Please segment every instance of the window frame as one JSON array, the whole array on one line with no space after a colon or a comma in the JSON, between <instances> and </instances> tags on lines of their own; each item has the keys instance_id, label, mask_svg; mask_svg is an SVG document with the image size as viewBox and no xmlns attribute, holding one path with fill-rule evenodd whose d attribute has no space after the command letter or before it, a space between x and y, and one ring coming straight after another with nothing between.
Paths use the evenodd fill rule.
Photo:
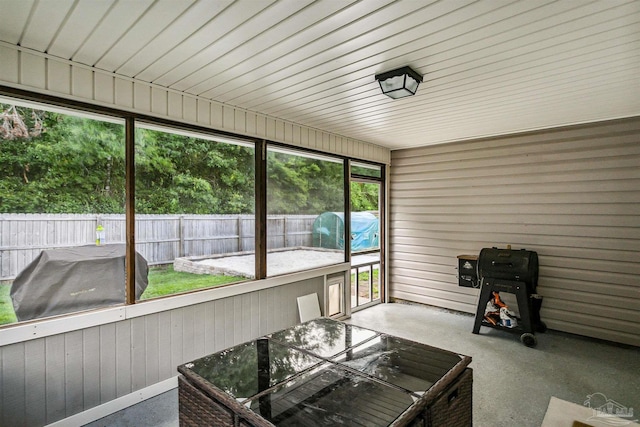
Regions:
<instances>
[{"instance_id":1,"label":"window frame","mask_svg":"<svg viewBox=\"0 0 640 427\"><path fill-rule=\"evenodd\" d=\"M387 215L386 209L387 205L387 171L388 169L386 165L360 160L352 161L352 168L354 163L359 167L366 167L370 165L380 169L380 176L378 177L354 173L350 173L348 186L350 191L351 186L351 182L370 183L380 184L379 217L380 228L379 231L380 235L379 239L380 265L379 285L380 301L385 303L389 301L387 289L387 249L386 245L387 225L386 217ZM368 252L364 251L360 254L365 254ZM349 208L350 206L350 198L349 200Z\"/></svg>"},{"instance_id":2,"label":"window frame","mask_svg":"<svg viewBox=\"0 0 640 427\"><path fill-rule=\"evenodd\" d=\"M350 218L350 187L348 183L349 169L350 159L343 156L332 155L316 150L308 149L301 147L297 147L266 140L266 144L263 155L264 159L265 176L262 182L265 186L261 190L264 195L264 242L266 249L260 256L264 255L265 271L265 275L261 278L274 277L279 275L270 275L267 268L268 258L268 241L267 218L269 214L268 200L268 185L267 181L268 161L268 155L269 151L286 154L286 155L297 156L339 164L341 165L343 173L343 213L345 218ZM350 262L350 252L345 243L345 249L343 253L343 262ZM350 232L350 221L345 221L345 236L348 236ZM284 274L293 274L297 271L292 271ZM315 268L322 268L323 266Z\"/></svg>"},{"instance_id":3,"label":"window frame","mask_svg":"<svg viewBox=\"0 0 640 427\"><path fill-rule=\"evenodd\" d=\"M380 179L384 189L386 165L353 158L347 156L235 133L119 109L0 85L0 96L35 107L39 104L68 111L75 115L95 115L125 122L125 179L126 279L126 296L124 304L88 311L81 311L29 321L0 325L0 345L32 339L59 333L59 325L66 325L64 330L74 330L194 304L201 302L250 292L322 275L326 278L339 272L349 273L350 251L345 250L345 262L278 276L267 276L267 199L266 195L267 177L267 146L342 162L344 173L344 207L345 217L350 217L350 161L380 167L382 175ZM255 279L231 284L215 288L204 288L142 301L135 301L135 126L173 129L206 138L241 141L255 147ZM41 328L36 333L36 326L45 323L52 326ZM349 234L349 221L345 221L345 233ZM380 250L384 250L382 238Z\"/></svg>"}]
</instances>

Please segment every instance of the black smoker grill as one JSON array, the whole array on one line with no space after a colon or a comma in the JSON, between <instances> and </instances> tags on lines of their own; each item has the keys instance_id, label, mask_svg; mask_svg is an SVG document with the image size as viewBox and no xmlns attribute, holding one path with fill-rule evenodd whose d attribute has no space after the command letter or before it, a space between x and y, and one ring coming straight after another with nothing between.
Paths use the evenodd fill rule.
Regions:
<instances>
[{"instance_id":1,"label":"black smoker grill","mask_svg":"<svg viewBox=\"0 0 640 427\"><path fill-rule=\"evenodd\" d=\"M482 248L478 258L477 271L481 290L474 324L473 333L478 334L481 326L487 326L521 334L520 339L523 344L529 347L534 347L538 343L533 331L542 332L546 331L546 326L540 319L539 313L542 301L542 297L536 294L536 290L538 279L538 257L536 252L525 250L497 249L499 248ZM492 323L485 318L485 308L495 293L503 292L515 294L519 311L518 326L512 328Z\"/></svg>"}]
</instances>

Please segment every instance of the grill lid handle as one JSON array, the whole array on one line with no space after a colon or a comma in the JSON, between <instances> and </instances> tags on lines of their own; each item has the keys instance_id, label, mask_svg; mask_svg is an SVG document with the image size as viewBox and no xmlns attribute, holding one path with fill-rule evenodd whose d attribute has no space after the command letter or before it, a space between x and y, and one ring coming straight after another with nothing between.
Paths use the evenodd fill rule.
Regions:
<instances>
[{"instance_id":1,"label":"grill lid handle","mask_svg":"<svg viewBox=\"0 0 640 427\"><path fill-rule=\"evenodd\" d=\"M507 266L511 268L513 267L513 263L510 262L506 263L503 262L503 263L496 262L495 260L492 260L491 264L493 265L491 266Z\"/></svg>"}]
</instances>

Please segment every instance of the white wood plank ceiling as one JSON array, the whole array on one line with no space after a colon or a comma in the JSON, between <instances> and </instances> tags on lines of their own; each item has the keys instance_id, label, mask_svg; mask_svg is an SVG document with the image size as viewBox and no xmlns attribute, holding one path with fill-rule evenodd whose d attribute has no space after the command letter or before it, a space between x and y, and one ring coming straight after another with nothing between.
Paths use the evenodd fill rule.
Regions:
<instances>
[{"instance_id":1,"label":"white wood plank ceiling","mask_svg":"<svg viewBox=\"0 0 640 427\"><path fill-rule=\"evenodd\" d=\"M130 77L297 123L395 149L640 114L640 0L403 0L0 0L0 41ZM393 100L382 95L373 75L409 64L425 78L415 97Z\"/></svg>"}]
</instances>

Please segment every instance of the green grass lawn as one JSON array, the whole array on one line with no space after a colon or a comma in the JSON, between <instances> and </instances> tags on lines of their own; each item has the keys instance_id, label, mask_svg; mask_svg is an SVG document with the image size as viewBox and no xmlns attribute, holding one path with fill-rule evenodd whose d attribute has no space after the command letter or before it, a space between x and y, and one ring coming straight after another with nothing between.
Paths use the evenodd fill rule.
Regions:
<instances>
[{"instance_id":1,"label":"green grass lawn","mask_svg":"<svg viewBox=\"0 0 640 427\"><path fill-rule=\"evenodd\" d=\"M2 282L0 285L0 324L13 323L17 321L11 300L10 295L11 282Z\"/></svg>"},{"instance_id":2,"label":"green grass lawn","mask_svg":"<svg viewBox=\"0 0 640 427\"><path fill-rule=\"evenodd\" d=\"M192 290L218 286L241 281L248 279L244 277L219 275L203 275L174 271L172 265L157 267L150 268L148 277L149 283L145 291L141 297L141 300L145 300Z\"/></svg>"},{"instance_id":3,"label":"green grass lawn","mask_svg":"<svg viewBox=\"0 0 640 427\"><path fill-rule=\"evenodd\" d=\"M141 300L145 300L192 290L219 286L240 281L247 280L245 277L229 276L219 275L220 276L206 275L201 275L174 271L172 265L166 266L150 267L148 277L149 283L145 291L141 297ZM0 285L0 325L5 324L14 323L18 320L15 315L10 295L11 282L2 282Z\"/></svg>"},{"instance_id":4,"label":"green grass lawn","mask_svg":"<svg viewBox=\"0 0 640 427\"><path fill-rule=\"evenodd\" d=\"M358 276L358 280L359 288L361 296L368 295L369 277L370 273L367 271L361 272ZM376 299L380 297L379 292L379 269L375 268L373 271L372 282L373 280L373 299ZM352 292L354 292L355 286L355 274L351 273Z\"/></svg>"}]
</instances>

